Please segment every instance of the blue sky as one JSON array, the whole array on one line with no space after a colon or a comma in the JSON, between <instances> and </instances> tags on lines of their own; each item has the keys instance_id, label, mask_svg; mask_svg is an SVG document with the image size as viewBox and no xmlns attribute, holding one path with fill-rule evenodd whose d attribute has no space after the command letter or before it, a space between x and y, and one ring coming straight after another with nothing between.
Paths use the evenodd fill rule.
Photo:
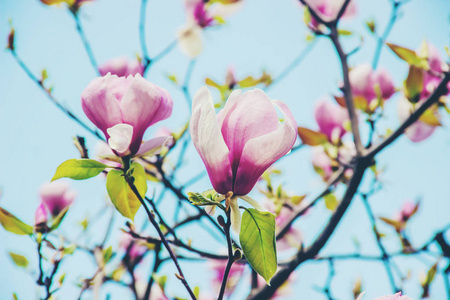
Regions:
<instances>
[{"instance_id":1,"label":"blue sky","mask_svg":"<svg viewBox=\"0 0 450 300\"><path fill-rule=\"evenodd\" d=\"M51 178L57 166L62 162L78 155L70 140L75 135L85 136L92 154L97 141L53 106L35 84L29 80L7 50L0 52L0 136L3 142L0 175L1 205L29 223L33 220L38 201L38 188ZM241 11L229 18L227 24L221 28L208 30L204 35L205 47L195 66L190 86L192 93L202 86L206 76L221 82L229 65L234 65L238 77L257 76L264 70L275 76L305 47L307 31L302 20L302 11L294 0L248 0ZM0 1L0 41L6 41L10 17L15 28L17 53L37 75L45 67L49 74L48 82L54 86L54 95L86 122L80 103L80 93L96 75L89 62L69 12L63 8L43 6L38 0ZM440 128L427 140L416 145L402 137L378 157L378 165L387 167L382 179L385 188L370 200L376 216L391 216L406 199L422 198L420 213L411 221L409 229L414 245L421 245L437 230L448 224L450 207L447 194L450 175L450 134L448 117L443 118L444 127ZM313 107L317 100L334 92L341 79L339 62L329 40L319 39L314 49L297 69L267 93L271 98L286 101L300 126L314 128ZM140 50L138 31L140 1L98 0L82 8L80 16L98 63L119 56L134 57ZM449 45L450 5L447 0L412 0L402 8L400 18L387 40L415 50L424 38L438 47L444 57L444 46ZM6 252L11 251L26 255L34 267L38 263L34 247L29 239L0 230L0 298L7 299L15 291L21 299L28 299L36 293L33 278L13 266ZM175 74L182 80L190 60L176 48L149 71L147 79L167 89L174 99L174 111L172 117L146 132L149 138L161 125L177 131L188 119L188 106L181 92L166 78L167 74ZM354 251L353 238L359 239L362 253L377 255L378 251L361 201L357 197L322 254L347 253ZM147 16L147 44L152 57L173 41L177 30L185 22L182 0L150 1ZM362 275L368 299L391 292L381 263L345 261L336 265L337 275L332 285L335 299L350 299L353 280ZM373 17L379 28L384 28L390 13L389 1L358 0L358 17L341 23L342 27L364 36L363 47L349 59L352 66L372 60L375 42L362 24ZM277 166L285 172L280 181L293 193L314 195L320 192L323 185L310 164L311 150L304 148L282 160ZM86 215L92 215L104 204L105 192L103 177L91 180L71 183L78 193L77 201L64 222L63 231L72 237L76 236L76 222ZM326 299L311 286L323 286L327 273L326 263L307 263L297 270L293 296L302 294L302 299ZM72 283L80 276L92 276L93 267L85 255L77 253L61 267L69 277L60 293L64 299L74 299L77 290ZM429 256L420 259L408 258L397 260L402 271L412 270L411 277L405 284L405 293L414 298L421 294L417 282L421 273L435 262ZM304 232L306 244L311 242L331 214L320 204L316 211L295 224ZM407 65L384 48L379 65L388 69L399 88L407 73ZM205 168L191 145L186 155L186 164L175 179L178 185ZM195 274L204 268L200 263L182 263L190 283L209 290L206 276ZM398 124L396 113L397 96L386 104L386 117L381 128L395 128ZM195 231L187 229L183 233L204 249L219 250L221 245L210 245L206 235L198 235ZM399 250L399 245L390 228L379 223L381 231L392 234L384 240L388 249ZM432 289L432 299L443 299L443 278L438 277ZM169 276L170 295L183 295L184 291L176 279ZM188 190L202 191L211 187L206 177ZM357 37L343 39L345 49L350 50L360 42ZM163 204L169 211L176 199L168 192ZM123 299L128 293L119 287L111 299ZM170 274L175 271L171 264L166 264L160 272ZM117 216L114 229L123 228L124 218ZM103 232L107 223L103 220L97 223L96 231ZM140 210L135 223L141 224L146 215ZM154 183L149 189L159 191L161 187ZM239 289L245 294L247 288L244 282ZM116 244L116 234L108 243ZM368 129L362 124L364 136ZM252 193L256 200L262 196Z\"/></svg>"}]
</instances>

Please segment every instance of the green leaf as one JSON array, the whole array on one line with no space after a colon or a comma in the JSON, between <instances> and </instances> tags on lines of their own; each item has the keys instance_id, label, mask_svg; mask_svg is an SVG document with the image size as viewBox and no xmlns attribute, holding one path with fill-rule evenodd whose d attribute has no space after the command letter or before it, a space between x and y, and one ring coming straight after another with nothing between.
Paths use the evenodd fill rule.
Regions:
<instances>
[{"instance_id":1,"label":"green leaf","mask_svg":"<svg viewBox=\"0 0 450 300\"><path fill-rule=\"evenodd\" d=\"M13 293L13 298L14 300L18 300L18 297L16 293Z\"/></svg>"},{"instance_id":2,"label":"green leaf","mask_svg":"<svg viewBox=\"0 0 450 300\"><path fill-rule=\"evenodd\" d=\"M348 36L353 34L351 31L342 29L339 29L338 32L339 35L344 36Z\"/></svg>"},{"instance_id":3,"label":"green leaf","mask_svg":"<svg viewBox=\"0 0 450 300\"><path fill-rule=\"evenodd\" d=\"M68 206L58 214L58 216L54 219L52 224L50 228L50 230L54 230L57 229L65 216L69 208L69 206Z\"/></svg>"},{"instance_id":4,"label":"green leaf","mask_svg":"<svg viewBox=\"0 0 450 300\"><path fill-rule=\"evenodd\" d=\"M328 194L324 196L325 204L326 208L330 210L330 211L334 211L336 208L338 204L338 201L336 197L333 193L328 193Z\"/></svg>"},{"instance_id":5,"label":"green leaf","mask_svg":"<svg viewBox=\"0 0 450 300\"><path fill-rule=\"evenodd\" d=\"M389 48L401 59L408 63L409 65L417 67L423 69L428 70L429 66L426 58L419 57L415 51L393 44L389 43L386 43Z\"/></svg>"},{"instance_id":6,"label":"green leaf","mask_svg":"<svg viewBox=\"0 0 450 300\"><path fill-rule=\"evenodd\" d=\"M4 228L6 230L13 233L20 235L29 235L33 233L33 229L31 225L26 224L10 213L6 210L0 207L0 222Z\"/></svg>"},{"instance_id":7,"label":"green leaf","mask_svg":"<svg viewBox=\"0 0 450 300\"><path fill-rule=\"evenodd\" d=\"M224 208L220 203L221 202L217 202L220 196L215 190L211 189L201 193L195 192L188 192L188 198L190 202L194 205L200 206L209 205L216 205L220 206Z\"/></svg>"},{"instance_id":8,"label":"green leaf","mask_svg":"<svg viewBox=\"0 0 450 300\"><path fill-rule=\"evenodd\" d=\"M74 244L72 244L66 247L64 247L63 252L64 254L69 255L73 254L76 249L76 245Z\"/></svg>"},{"instance_id":9,"label":"green leaf","mask_svg":"<svg viewBox=\"0 0 450 300\"><path fill-rule=\"evenodd\" d=\"M111 259L113 255L112 246L108 247L107 249L103 250L103 260L105 264L109 262Z\"/></svg>"},{"instance_id":10,"label":"green leaf","mask_svg":"<svg viewBox=\"0 0 450 300\"><path fill-rule=\"evenodd\" d=\"M322 144L328 142L328 137L324 134L320 132L314 131L304 127L298 127L298 134L303 143L310 146L317 146Z\"/></svg>"},{"instance_id":11,"label":"green leaf","mask_svg":"<svg viewBox=\"0 0 450 300\"><path fill-rule=\"evenodd\" d=\"M374 20L372 19L368 21L367 20L366 24L368 28L371 33L375 33L376 29L376 24Z\"/></svg>"},{"instance_id":12,"label":"green leaf","mask_svg":"<svg viewBox=\"0 0 450 300\"><path fill-rule=\"evenodd\" d=\"M10 252L9 253L9 254L13 261L17 266L25 268L27 267L29 262L28 262L27 258L21 255Z\"/></svg>"},{"instance_id":13,"label":"green leaf","mask_svg":"<svg viewBox=\"0 0 450 300\"><path fill-rule=\"evenodd\" d=\"M423 87L423 82L424 74L423 70L419 68L414 66L410 66L409 72L407 78L404 83L405 90L405 94L409 101L413 103L414 103L418 102L421 91L422 93Z\"/></svg>"},{"instance_id":14,"label":"green leaf","mask_svg":"<svg viewBox=\"0 0 450 300\"><path fill-rule=\"evenodd\" d=\"M54 176L51 181L64 177L73 179L77 180L81 180L91 178L96 176L104 170L108 166L95 160L89 159L71 159L64 162L58 167Z\"/></svg>"},{"instance_id":15,"label":"green leaf","mask_svg":"<svg viewBox=\"0 0 450 300\"><path fill-rule=\"evenodd\" d=\"M112 170L108 172L106 186L110 199L116 208L123 216L134 220L134 217L138 210L141 204L138 197L134 193L129 186L124 176L123 170ZM140 196L144 198L147 191L147 186L145 170L140 164L133 162L130 168L133 170L134 184L139 192Z\"/></svg>"},{"instance_id":16,"label":"green leaf","mask_svg":"<svg viewBox=\"0 0 450 300\"><path fill-rule=\"evenodd\" d=\"M261 212L255 209L246 209L242 216L241 227L239 238L245 257L254 270L265 279L268 284L275 273L277 268L277 262L275 236L275 216L269 212Z\"/></svg>"}]
</instances>

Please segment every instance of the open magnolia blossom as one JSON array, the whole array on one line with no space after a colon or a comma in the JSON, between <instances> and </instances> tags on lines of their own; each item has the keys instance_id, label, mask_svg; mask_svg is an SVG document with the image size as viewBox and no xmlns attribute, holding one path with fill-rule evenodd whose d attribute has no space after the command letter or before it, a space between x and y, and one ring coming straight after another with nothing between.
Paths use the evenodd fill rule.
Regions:
<instances>
[{"instance_id":1,"label":"open magnolia blossom","mask_svg":"<svg viewBox=\"0 0 450 300\"><path fill-rule=\"evenodd\" d=\"M318 124L321 132L325 134L331 142L336 143L346 132L344 126L346 122L349 122L349 117L347 109L323 99L318 102L315 107L314 114L316 121Z\"/></svg>"},{"instance_id":2,"label":"open magnolia blossom","mask_svg":"<svg viewBox=\"0 0 450 300\"><path fill-rule=\"evenodd\" d=\"M87 116L105 135L109 145L116 155L121 157L128 156L151 156L160 152L163 147L172 141L172 137L158 137L142 143L143 136L147 128L156 123L167 118L171 115L173 103L171 98L167 91L147 81L139 73L134 76L120 77L108 73L107 75L93 80L82 93L82 108Z\"/></svg>"},{"instance_id":3,"label":"open magnolia blossom","mask_svg":"<svg viewBox=\"0 0 450 300\"><path fill-rule=\"evenodd\" d=\"M187 22L177 31L178 44L182 52L190 58L196 58L202 51L202 29L222 23L224 18L238 11L242 7L244 0L225 1L222 3L219 1L210 2L201 0L184 0Z\"/></svg>"},{"instance_id":4,"label":"open magnolia blossom","mask_svg":"<svg viewBox=\"0 0 450 300\"><path fill-rule=\"evenodd\" d=\"M119 57L110 60L101 65L98 69L100 74L103 76L107 75L109 73L116 75L120 77L126 77L130 75L134 75L138 74L143 75L144 68L140 61L138 60L133 61L129 61L126 57Z\"/></svg>"},{"instance_id":5,"label":"open magnolia blossom","mask_svg":"<svg viewBox=\"0 0 450 300\"><path fill-rule=\"evenodd\" d=\"M240 229L240 212L237 199L241 198L259 210L263 209L256 202L246 195L250 192L264 171L272 164L291 150L297 137L297 124L288 107L282 102L278 100L271 100L262 90L254 89L242 94L240 90L233 91L229 97L223 109L216 115L212 96L207 87L201 87L194 96L190 131L193 143L205 165L212 184L216 192L222 195L233 192L230 203L232 227L238 233ZM276 107L284 114L280 123Z\"/></svg>"},{"instance_id":6,"label":"open magnolia blossom","mask_svg":"<svg viewBox=\"0 0 450 300\"><path fill-rule=\"evenodd\" d=\"M374 101L380 99L385 100L389 99L395 92L395 87L392 79L389 73L385 69L381 68L374 70L372 68L369 64L362 64L353 68L349 73L349 77L352 91L355 97L363 97L369 106L373 100Z\"/></svg>"},{"instance_id":7,"label":"open magnolia blossom","mask_svg":"<svg viewBox=\"0 0 450 300\"><path fill-rule=\"evenodd\" d=\"M60 212L70 205L71 205L74 200L76 196L76 192L70 189L70 185L64 181L52 181L54 182L47 183L42 186L40 192L41 201L45 206L51 214L54 217L58 216Z\"/></svg>"}]
</instances>

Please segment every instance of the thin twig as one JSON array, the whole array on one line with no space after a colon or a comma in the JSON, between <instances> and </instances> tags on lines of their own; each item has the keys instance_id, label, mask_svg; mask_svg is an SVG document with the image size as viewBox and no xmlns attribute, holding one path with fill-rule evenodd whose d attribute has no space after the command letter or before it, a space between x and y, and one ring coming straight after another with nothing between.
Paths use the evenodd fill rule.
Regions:
<instances>
[{"instance_id":1,"label":"thin twig","mask_svg":"<svg viewBox=\"0 0 450 300\"><path fill-rule=\"evenodd\" d=\"M98 65L89 42L82 27L81 22L79 18L78 11L71 11L76 25L76 29L82 41L84 47L89 59L91 64L97 75L101 75L98 68Z\"/></svg>"}]
</instances>

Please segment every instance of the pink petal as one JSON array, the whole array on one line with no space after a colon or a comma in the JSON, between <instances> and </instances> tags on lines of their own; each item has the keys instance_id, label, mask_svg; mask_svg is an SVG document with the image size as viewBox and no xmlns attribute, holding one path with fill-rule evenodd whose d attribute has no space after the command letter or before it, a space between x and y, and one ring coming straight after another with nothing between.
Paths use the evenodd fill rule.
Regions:
<instances>
[{"instance_id":1,"label":"pink petal","mask_svg":"<svg viewBox=\"0 0 450 300\"><path fill-rule=\"evenodd\" d=\"M126 78L132 82L124 95L120 105L123 118L123 122L132 125L134 129L133 138L130 147L131 153L136 153L139 149L144 133L148 127L157 122L166 119L171 115L173 103L171 98L167 91L145 80L141 75L137 74L134 78L130 77Z\"/></svg>"},{"instance_id":2,"label":"pink petal","mask_svg":"<svg viewBox=\"0 0 450 300\"><path fill-rule=\"evenodd\" d=\"M141 145L136 155L139 156L152 156L160 153L165 146L172 142L173 138L172 136L161 136L149 140L142 144Z\"/></svg>"},{"instance_id":3,"label":"pink petal","mask_svg":"<svg viewBox=\"0 0 450 300\"><path fill-rule=\"evenodd\" d=\"M374 74L374 82L379 85L381 91L381 95L383 99L389 99L395 92L395 86L394 86L392 78L385 68L379 68Z\"/></svg>"},{"instance_id":4,"label":"pink petal","mask_svg":"<svg viewBox=\"0 0 450 300\"><path fill-rule=\"evenodd\" d=\"M405 134L412 142L419 142L424 140L430 136L434 131L437 128L420 121L417 121L411 125L406 129ZM412 104L405 98L403 97L399 99L398 108L398 114L400 122L404 122L411 114L413 110Z\"/></svg>"},{"instance_id":5,"label":"pink petal","mask_svg":"<svg viewBox=\"0 0 450 300\"><path fill-rule=\"evenodd\" d=\"M292 114L287 106L281 101L275 100L271 102L278 106L284 114L284 123L275 130L267 134L248 140L244 147L237 172L234 187L234 193L237 195L244 195L248 194L264 171L277 160L290 151L295 143L297 135L297 124Z\"/></svg>"},{"instance_id":6,"label":"pink petal","mask_svg":"<svg viewBox=\"0 0 450 300\"><path fill-rule=\"evenodd\" d=\"M70 190L70 186L67 182L58 180L60 181L54 181L50 183L43 185L40 191L40 196L43 203L49 210L52 216L56 216L64 209L68 206L74 201L76 194L74 191Z\"/></svg>"},{"instance_id":7,"label":"pink petal","mask_svg":"<svg viewBox=\"0 0 450 300\"><path fill-rule=\"evenodd\" d=\"M219 126L215 112L212 96L208 88L204 86L197 91L193 100L192 115L190 123L190 132L192 139L194 145L202 159L205 165L212 184L215 190L222 195L232 190L232 181L233 177L229 160L229 151L220 131Z\"/></svg>"},{"instance_id":8,"label":"pink petal","mask_svg":"<svg viewBox=\"0 0 450 300\"><path fill-rule=\"evenodd\" d=\"M330 102L326 100L321 100L316 104L314 113L316 121L318 124L321 132L327 135L330 141L332 140L332 133L337 129L340 137L342 137L346 132L344 128L344 124L349 118L347 110L343 108L336 104Z\"/></svg>"},{"instance_id":9,"label":"pink petal","mask_svg":"<svg viewBox=\"0 0 450 300\"><path fill-rule=\"evenodd\" d=\"M108 139L107 129L119 123L122 123L122 117L119 103L115 96L111 92L108 87L108 81L115 76L107 75L107 76L94 79L83 92L81 96L83 110L88 118L104 133Z\"/></svg>"},{"instance_id":10,"label":"pink petal","mask_svg":"<svg viewBox=\"0 0 450 300\"><path fill-rule=\"evenodd\" d=\"M230 96L231 101L225 105L224 112L221 116L222 120L221 131L230 152L230 161L232 165L233 172L236 173L244 147L249 140L265 135L274 131L278 128L279 123L276 110L269 98L261 89L254 89L237 97L237 94Z\"/></svg>"}]
</instances>

